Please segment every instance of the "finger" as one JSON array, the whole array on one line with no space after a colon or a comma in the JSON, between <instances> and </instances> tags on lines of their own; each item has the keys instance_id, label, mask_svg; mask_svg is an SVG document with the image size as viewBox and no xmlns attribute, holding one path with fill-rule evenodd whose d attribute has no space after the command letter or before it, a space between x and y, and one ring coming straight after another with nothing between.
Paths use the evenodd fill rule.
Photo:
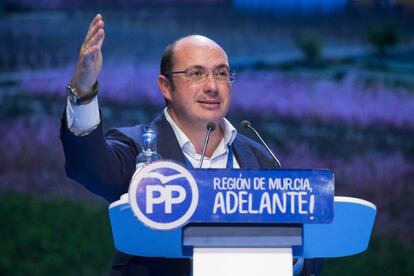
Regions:
<instances>
[{"instance_id":1,"label":"finger","mask_svg":"<svg viewBox=\"0 0 414 276\"><path fill-rule=\"evenodd\" d=\"M89 30L98 20L102 19L102 15L98 13L94 18L90 24L88 28Z\"/></svg>"},{"instance_id":2,"label":"finger","mask_svg":"<svg viewBox=\"0 0 414 276\"><path fill-rule=\"evenodd\" d=\"M101 30L100 30L90 39L86 45L86 49L88 49L94 46L97 46L99 43L102 44L101 39L102 41L104 37L104 33L103 29Z\"/></svg>"},{"instance_id":3,"label":"finger","mask_svg":"<svg viewBox=\"0 0 414 276\"><path fill-rule=\"evenodd\" d=\"M102 45L105 38L105 34L104 30L102 30L103 34L102 32L102 37L98 40L97 45L98 49L100 50L102 49Z\"/></svg>"},{"instance_id":4,"label":"finger","mask_svg":"<svg viewBox=\"0 0 414 276\"><path fill-rule=\"evenodd\" d=\"M104 28L104 22L102 20L98 20L89 30L85 38L84 42L86 42L87 43L99 30Z\"/></svg>"},{"instance_id":5,"label":"finger","mask_svg":"<svg viewBox=\"0 0 414 276\"><path fill-rule=\"evenodd\" d=\"M100 30L94 37L90 39L87 44L84 43L81 48L80 53L79 55L81 60L83 60L85 56L89 55L97 50L100 50L102 46L104 37L105 34L103 30Z\"/></svg>"},{"instance_id":6,"label":"finger","mask_svg":"<svg viewBox=\"0 0 414 276\"><path fill-rule=\"evenodd\" d=\"M102 27L103 27L103 22L104 21L101 20L97 21L94 25L89 28L86 36L85 37L85 41L89 40L97 31L98 30Z\"/></svg>"},{"instance_id":7,"label":"finger","mask_svg":"<svg viewBox=\"0 0 414 276\"><path fill-rule=\"evenodd\" d=\"M92 21L89 26L88 29L86 37L88 37L89 33L90 35L91 30L96 23L101 20L102 20L102 16L99 14L97 14Z\"/></svg>"}]
</instances>

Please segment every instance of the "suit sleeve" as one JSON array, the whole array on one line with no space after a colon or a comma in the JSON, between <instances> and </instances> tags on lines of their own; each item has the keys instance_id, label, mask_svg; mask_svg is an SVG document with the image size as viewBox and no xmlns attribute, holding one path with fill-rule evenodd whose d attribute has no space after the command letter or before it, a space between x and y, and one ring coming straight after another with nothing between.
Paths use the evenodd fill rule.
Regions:
<instances>
[{"instance_id":1,"label":"suit sleeve","mask_svg":"<svg viewBox=\"0 0 414 276\"><path fill-rule=\"evenodd\" d=\"M61 127L60 137L62 142L65 159L65 169L67 176L83 185L90 191L102 197L111 202L118 200L123 193L127 192L129 183L135 168L135 160L138 150L136 144L127 136L117 130L111 130L104 136L102 124L101 122L97 128L87 135L83 136L76 136L67 128L65 116L63 116Z\"/></svg>"}]
</instances>

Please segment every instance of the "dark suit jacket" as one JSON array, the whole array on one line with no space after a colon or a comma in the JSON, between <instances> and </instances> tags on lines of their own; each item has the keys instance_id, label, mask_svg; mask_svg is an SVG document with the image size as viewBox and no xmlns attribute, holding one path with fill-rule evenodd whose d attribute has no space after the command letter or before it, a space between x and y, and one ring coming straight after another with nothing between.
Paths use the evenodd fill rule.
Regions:
<instances>
[{"instance_id":1,"label":"dark suit jacket","mask_svg":"<svg viewBox=\"0 0 414 276\"><path fill-rule=\"evenodd\" d=\"M122 194L127 193L130 180L135 170L135 160L137 155L141 150L140 140L145 126L141 125L110 130L104 135L102 124L89 134L85 136L76 136L67 129L65 115L62 121L61 136L66 161L65 169L68 176L83 185L89 190L111 202L118 200ZM112 275L190 275L191 265L189 259L173 259L157 258L135 257L118 252L113 264ZM276 168L275 164L263 146L238 133L233 143L234 153L241 168ZM150 125L158 130L157 150L163 159L172 160L185 164L184 156L173 131L170 125L161 113Z\"/></svg>"}]
</instances>

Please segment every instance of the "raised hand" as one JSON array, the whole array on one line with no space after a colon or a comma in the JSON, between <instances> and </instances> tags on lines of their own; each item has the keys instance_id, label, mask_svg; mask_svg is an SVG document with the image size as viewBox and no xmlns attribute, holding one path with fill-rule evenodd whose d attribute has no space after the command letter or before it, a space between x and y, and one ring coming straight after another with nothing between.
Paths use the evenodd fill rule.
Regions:
<instances>
[{"instance_id":1,"label":"raised hand","mask_svg":"<svg viewBox=\"0 0 414 276\"><path fill-rule=\"evenodd\" d=\"M97 14L91 23L84 41L81 47L75 73L70 84L77 90L79 96L84 96L93 92L93 86L97 80L99 74L101 70L103 62L103 58L101 50L105 35L104 28L104 23L101 15Z\"/></svg>"}]
</instances>

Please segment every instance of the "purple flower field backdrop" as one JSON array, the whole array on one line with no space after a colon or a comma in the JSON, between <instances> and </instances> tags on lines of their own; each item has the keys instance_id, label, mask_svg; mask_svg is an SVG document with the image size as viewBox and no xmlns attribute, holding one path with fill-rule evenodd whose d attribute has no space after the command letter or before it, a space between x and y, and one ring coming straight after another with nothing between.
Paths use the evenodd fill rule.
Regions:
<instances>
[{"instance_id":1,"label":"purple flower field backdrop","mask_svg":"<svg viewBox=\"0 0 414 276\"><path fill-rule=\"evenodd\" d=\"M363 83L359 82L357 76L352 76L339 82L327 79L317 79L313 77L297 75L291 76L276 72L254 71L242 71L238 75L233 87L233 95L232 112L247 112L256 116L279 116L297 119L305 118L325 122L333 122L342 123L364 127L377 124L404 129L414 129L414 93L408 89L402 88L391 88L381 84L376 84L370 87L364 87ZM125 64L116 65L106 64L101 76L102 81L100 85L102 92L100 98L116 103L139 105L143 103L162 107L164 103L155 80L159 72L159 64L147 64L143 65ZM62 99L66 96L62 91L62 80L70 79L74 69L70 67L66 68L36 72L25 71L21 72L22 79L21 86L21 92L32 97L55 97Z\"/></svg>"},{"instance_id":2,"label":"purple flower field backdrop","mask_svg":"<svg viewBox=\"0 0 414 276\"><path fill-rule=\"evenodd\" d=\"M363 198L375 203L379 211L373 235L379 239L392 237L412 249L414 245L414 147L414 35L407 25L414 17L386 14L404 38L403 45L393 51L386 57L376 56L364 39L366 30L370 24L381 22L373 16L344 16L297 19L255 17L229 8L229 0L220 12L219 0L203 8L183 5L179 8L158 6L127 11L105 11L107 35L104 47L104 66L100 78L100 101L105 128L149 122L165 105L156 83L158 72L158 60L165 45L177 37L191 33L203 33L217 40L229 53L230 62L237 74L233 87L233 102L228 119L237 127L241 120L248 119L256 125L286 168L330 168L335 174L336 194ZM60 122L66 99L65 88L73 73L80 44L95 9L88 11L5 13L5 20L0 22L0 120L0 197L13 191L33 197L49 200L63 198L80 205L91 202L106 208L105 202L65 176L63 154L59 139ZM302 53L295 45L295 38L301 30L317 31L325 44L320 62L308 64L302 60ZM361 275L372 275L372 271L382 271L381 260L376 263L377 270L373 266ZM43 1L52 11L60 8ZM408 271L413 271L410 265L401 265ZM0 275L5 264L0 262ZM75 18L70 25L67 18ZM337 29L328 26L337 24ZM22 36L28 38L21 43Z\"/></svg>"}]
</instances>

